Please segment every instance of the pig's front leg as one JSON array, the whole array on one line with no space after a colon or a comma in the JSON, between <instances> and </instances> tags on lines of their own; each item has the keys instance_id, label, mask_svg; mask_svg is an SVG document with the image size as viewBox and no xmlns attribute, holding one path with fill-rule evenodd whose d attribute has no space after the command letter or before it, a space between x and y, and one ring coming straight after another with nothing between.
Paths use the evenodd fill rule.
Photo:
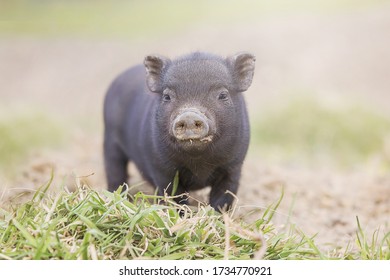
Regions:
<instances>
[{"instance_id":1,"label":"pig's front leg","mask_svg":"<svg viewBox=\"0 0 390 280\"><path fill-rule=\"evenodd\" d=\"M238 167L229 169L230 170L221 169L216 171L214 175L214 181L211 187L210 198L210 205L215 209L219 211L225 211L230 209L233 203L235 197L234 196L237 192L238 189L241 170L241 166Z\"/></svg>"},{"instance_id":2,"label":"pig's front leg","mask_svg":"<svg viewBox=\"0 0 390 280\"><path fill-rule=\"evenodd\" d=\"M154 185L157 189L157 194L160 196L164 196L166 195L171 196L175 196L174 201L179 204L188 204L188 192L184 186L180 179L179 180L175 193L173 193L174 179L175 175L171 174L168 175L163 172L159 172L157 170L154 174Z\"/></svg>"}]
</instances>

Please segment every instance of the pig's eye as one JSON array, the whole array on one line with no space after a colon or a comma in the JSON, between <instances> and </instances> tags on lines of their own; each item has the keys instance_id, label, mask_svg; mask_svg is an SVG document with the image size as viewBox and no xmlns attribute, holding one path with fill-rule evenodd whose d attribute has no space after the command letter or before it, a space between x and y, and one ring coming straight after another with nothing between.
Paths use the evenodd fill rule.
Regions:
<instances>
[{"instance_id":1,"label":"pig's eye","mask_svg":"<svg viewBox=\"0 0 390 280\"><path fill-rule=\"evenodd\" d=\"M171 99L170 95L166 93L165 92L162 96L162 100L166 102L169 102Z\"/></svg>"},{"instance_id":2,"label":"pig's eye","mask_svg":"<svg viewBox=\"0 0 390 280\"><path fill-rule=\"evenodd\" d=\"M228 100L228 93L226 91L224 91L220 93L219 92L218 99L224 101Z\"/></svg>"}]
</instances>

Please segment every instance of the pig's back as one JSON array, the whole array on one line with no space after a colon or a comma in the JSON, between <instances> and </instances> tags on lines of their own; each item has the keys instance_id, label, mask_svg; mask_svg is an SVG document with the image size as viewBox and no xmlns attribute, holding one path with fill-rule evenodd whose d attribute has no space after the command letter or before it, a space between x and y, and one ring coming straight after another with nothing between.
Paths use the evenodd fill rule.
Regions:
<instances>
[{"instance_id":1,"label":"pig's back","mask_svg":"<svg viewBox=\"0 0 390 280\"><path fill-rule=\"evenodd\" d=\"M118 126L124 120L127 109L132 100L138 91L142 90L145 77L144 79L145 74L141 71L143 67L137 66L127 70L118 76L111 84L107 92L104 103L104 120L106 127L111 129Z\"/></svg>"},{"instance_id":2,"label":"pig's back","mask_svg":"<svg viewBox=\"0 0 390 280\"><path fill-rule=\"evenodd\" d=\"M139 152L145 149L144 147L153 144L149 143L153 128L151 119L154 115L154 107L158 98L158 94L150 92L146 85L146 80L145 69L143 65L139 65L125 71L116 78L112 83L107 93L104 104L105 133L110 133L109 137L116 137L115 141L121 148L130 160L138 161L144 156Z\"/></svg>"}]
</instances>

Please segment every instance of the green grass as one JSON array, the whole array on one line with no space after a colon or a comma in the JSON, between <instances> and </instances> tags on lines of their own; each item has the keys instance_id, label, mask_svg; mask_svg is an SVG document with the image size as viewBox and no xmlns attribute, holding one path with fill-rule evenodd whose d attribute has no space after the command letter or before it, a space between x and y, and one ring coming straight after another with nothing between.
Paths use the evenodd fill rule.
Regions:
<instances>
[{"instance_id":1,"label":"green grass","mask_svg":"<svg viewBox=\"0 0 390 280\"><path fill-rule=\"evenodd\" d=\"M385 259L390 260L390 232L387 232L383 238L379 239L380 230L375 230L371 238L367 237L361 226L358 216L357 218L356 216L358 228L357 235L357 243L359 250L359 259L369 260L376 259L384 260Z\"/></svg>"},{"instance_id":2,"label":"green grass","mask_svg":"<svg viewBox=\"0 0 390 280\"><path fill-rule=\"evenodd\" d=\"M390 118L362 107L353 105L341 108L333 108L322 104L311 98L299 98L286 103L288 105L276 107L267 111L258 120L253 122L252 133L253 146L260 151L263 156L272 158L305 161L313 163L328 162L341 166L352 166L370 161L373 157L382 161L384 167L388 167L390 160L387 149L390 135Z\"/></svg>"},{"instance_id":3,"label":"green grass","mask_svg":"<svg viewBox=\"0 0 390 280\"><path fill-rule=\"evenodd\" d=\"M275 259L326 259L330 258L347 259L390 259L390 233L382 240L376 239L369 241L359 227L358 237L359 251L349 250L337 255L322 252L315 244L315 237L308 237L290 224L288 232L278 232L272 224L273 216L283 197L263 211L253 223L247 223L243 218L234 218L229 214L220 214L208 206L202 205L195 209L192 207L177 205L168 197L161 197L139 193L129 200L127 192L122 193L98 192L87 187L80 187L76 192L68 192L65 188L54 195L47 193L52 181L50 181L36 192L32 199L8 210L0 208L0 259L165 259L169 260L198 259L250 259L254 258Z\"/></svg>"},{"instance_id":4,"label":"green grass","mask_svg":"<svg viewBox=\"0 0 390 280\"><path fill-rule=\"evenodd\" d=\"M26 112L24 113L13 113L8 116L0 116L0 169L4 170L8 172L12 170L15 164L17 164L24 159L32 152L44 147L53 147L61 143L63 136L63 128L59 122L48 116L43 113Z\"/></svg>"},{"instance_id":5,"label":"green grass","mask_svg":"<svg viewBox=\"0 0 390 280\"><path fill-rule=\"evenodd\" d=\"M387 1L383 0L367 1L369 0L313 1L306 0L292 1L279 0L271 1L262 1L244 0L239 2L222 0L216 1L201 0L196 2L175 0L165 1L152 0L148 1L67 1L63 0L49 1L16 0L12 1L1 1L0 18L0 34L16 36L29 36L58 37L64 36L137 38L138 37L153 37L180 31L197 24L206 25L214 24L226 26L231 23L244 22L256 22L267 16L275 14L286 14L305 11L320 13L369 7Z\"/></svg>"}]
</instances>

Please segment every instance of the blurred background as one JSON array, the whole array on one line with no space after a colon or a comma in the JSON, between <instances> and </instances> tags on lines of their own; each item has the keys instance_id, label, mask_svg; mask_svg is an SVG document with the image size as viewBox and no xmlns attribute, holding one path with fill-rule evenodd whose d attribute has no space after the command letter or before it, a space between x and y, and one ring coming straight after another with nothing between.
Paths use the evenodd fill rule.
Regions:
<instances>
[{"instance_id":1,"label":"blurred background","mask_svg":"<svg viewBox=\"0 0 390 280\"><path fill-rule=\"evenodd\" d=\"M315 231L323 225L329 233L323 235L326 240L344 237L353 232L354 216L361 215L363 221L375 225L389 223L390 203L390 0L296 0L246 0L184 1L130 0L126 1L26 0L0 1L0 187L3 200L17 192L34 189L46 181L53 170L60 184L67 184L68 177L86 182L96 188L105 188L102 158L102 107L105 91L115 76L130 66L141 63L146 55L153 53L174 57L194 51L205 51L227 56L240 51L250 51L257 57L255 77L251 87L245 94L251 119L252 135L250 152L244 167L242 187L239 196L241 204L266 206L280 195L282 185L286 191L286 202L281 219L292 215L302 227ZM339 227L340 236L334 232Z\"/></svg>"}]
</instances>

